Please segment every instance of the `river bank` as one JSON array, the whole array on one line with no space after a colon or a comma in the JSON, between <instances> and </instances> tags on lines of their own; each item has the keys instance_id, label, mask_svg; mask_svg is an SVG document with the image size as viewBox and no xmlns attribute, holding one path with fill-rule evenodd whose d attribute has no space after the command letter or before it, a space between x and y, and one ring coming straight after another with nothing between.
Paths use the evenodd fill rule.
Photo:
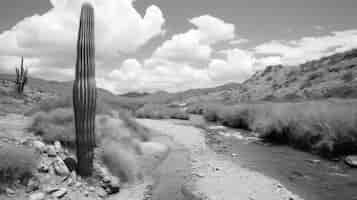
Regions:
<instances>
[{"instance_id":1,"label":"river bank","mask_svg":"<svg viewBox=\"0 0 357 200\"><path fill-rule=\"evenodd\" d=\"M191 168L191 174L188 174L187 178L183 180L181 190L185 199L223 199L227 200L234 199L245 199L249 200L254 199L269 199L273 200L288 199L302 199L288 190L279 181L249 169L243 167L235 163L227 156L218 154L211 150L206 144L204 132L198 128L189 123L177 120L159 120L139 119L140 123L158 132L162 133L171 137L174 143L181 145L188 150ZM163 184L159 181L154 189L154 193L159 191L162 193L168 192L159 189ZM168 179L165 175L166 171L161 171L161 181ZM170 199L179 199L178 196L170 196ZM177 163L171 163L171 166L166 166L169 168Z\"/></svg>"}]
</instances>

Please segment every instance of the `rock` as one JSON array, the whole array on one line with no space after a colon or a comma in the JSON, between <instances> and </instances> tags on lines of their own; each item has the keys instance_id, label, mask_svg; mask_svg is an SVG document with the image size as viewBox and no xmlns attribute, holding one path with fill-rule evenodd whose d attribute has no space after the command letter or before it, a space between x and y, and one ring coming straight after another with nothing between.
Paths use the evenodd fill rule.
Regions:
<instances>
[{"instance_id":1,"label":"rock","mask_svg":"<svg viewBox=\"0 0 357 200\"><path fill-rule=\"evenodd\" d=\"M55 148L53 145L49 145L48 147L47 145L46 152L49 158L50 157L56 157L57 155Z\"/></svg>"},{"instance_id":2,"label":"rock","mask_svg":"<svg viewBox=\"0 0 357 200\"><path fill-rule=\"evenodd\" d=\"M45 198L45 194L42 192L37 192L39 193L34 193L29 196L29 200L44 200Z\"/></svg>"},{"instance_id":3,"label":"rock","mask_svg":"<svg viewBox=\"0 0 357 200\"><path fill-rule=\"evenodd\" d=\"M67 176L71 173L70 172L63 160L59 158L57 158L57 160L53 162L53 168L56 174L60 176Z\"/></svg>"},{"instance_id":4,"label":"rock","mask_svg":"<svg viewBox=\"0 0 357 200\"><path fill-rule=\"evenodd\" d=\"M59 188L51 186L47 186L49 187L45 187L44 190L47 194L51 194L59 190Z\"/></svg>"},{"instance_id":5,"label":"rock","mask_svg":"<svg viewBox=\"0 0 357 200\"><path fill-rule=\"evenodd\" d=\"M39 167L38 166L38 171L41 173L48 173L49 172L49 168L48 165L44 164L46 163L41 163Z\"/></svg>"},{"instance_id":6,"label":"rock","mask_svg":"<svg viewBox=\"0 0 357 200\"><path fill-rule=\"evenodd\" d=\"M344 161L345 161L345 163L351 167L356 168L357 168L357 156L347 156Z\"/></svg>"},{"instance_id":7,"label":"rock","mask_svg":"<svg viewBox=\"0 0 357 200\"><path fill-rule=\"evenodd\" d=\"M36 178L31 178L28 183L27 185L26 192L30 193L31 192L38 190L40 186L40 181Z\"/></svg>"},{"instance_id":8,"label":"rock","mask_svg":"<svg viewBox=\"0 0 357 200\"><path fill-rule=\"evenodd\" d=\"M64 163L65 163L69 171L71 172L75 170L76 170L77 164L76 160L71 157L68 157L64 159Z\"/></svg>"},{"instance_id":9,"label":"rock","mask_svg":"<svg viewBox=\"0 0 357 200\"><path fill-rule=\"evenodd\" d=\"M61 153L63 149L62 148L61 142L59 141L55 141L54 145L55 149L55 150L57 153Z\"/></svg>"},{"instance_id":10,"label":"rock","mask_svg":"<svg viewBox=\"0 0 357 200\"><path fill-rule=\"evenodd\" d=\"M310 159L306 160L306 161L312 164L317 164L321 162L321 160L315 159Z\"/></svg>"},{"instance_id":11,"label":"rock","mask_svg":"<svg viewBox=\"0 0 357 200\"><path fill-rule=\"evenodd\" d=\"M9 188L5 188L7 189L5 191L8 196L14 196L15 195L15 191Z\"/></svg>"},{"instance_id":12,"label":"rock","mask_svg":"<svg viewBox=\"0 0 357 200\"><path fill-rule=\"evenodd\" d=\"M107 192L102 188L98 188L98 191L97 189L96 194L99 196L97 197L104 198L107 196Z\"/></svg>"},{"instance_id":13,"label":"rock","mask_svg":"<svg viewBox=\"0 0 357 200\"><path fill-rule=\"evenodd\" d=\"M109 183L104 183L103 181L103 187L109 195L112 194L118 193L120 190L120 180L116 177L111 177Z\"/></svg>"},{"instance_id":14,"label":"rock","mask_svg":"<svg viewBox=\"0 0 357 200\"><path fill-rule=\"evenodd\" d=\"M68 192L66 188L61 188L55 192L52 193L52 196L59 199L65 196L67 193Z\"/></svg>"},{"instance_id":15,"label":"rock","mask_svg":"<svg viewBox=\"0 0 357 200\"><path fill-rule=\"evenodd\" d=\"M36 140L37 141L33 141L33 147L36 147L34 148L41 152L45 152L46 150L46 146L42 141Z\"/></svg>"}]
</instances>

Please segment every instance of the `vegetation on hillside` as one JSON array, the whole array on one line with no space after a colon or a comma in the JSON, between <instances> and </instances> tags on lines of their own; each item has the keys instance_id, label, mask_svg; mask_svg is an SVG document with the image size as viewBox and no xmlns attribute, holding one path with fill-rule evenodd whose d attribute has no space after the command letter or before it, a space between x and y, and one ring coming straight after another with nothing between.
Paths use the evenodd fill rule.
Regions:
<instances>
[{"instance_id":1,"label":"vegetation on hillside","mask_svg":"<svg viewBox=\"0 0 357 200\"><path fill-rule=\"evenodd\" d=\"M32 149L27 148L20 146L15 146L11 144L3 143L0 146L0 156L1 160L0 165L0 194L4 190L3 186L5 186L9 184L13 184L16 180L20 180L22 183L26 184L29 179L33 174L37 168L37 164L38 154Z\"/></svg>"},{"instance_id":2,"label":"vegetation on hillside","mask_svg":"<svg viewBox=\"0 0 357 200\"><path fill-rule=\"evenodd\" d=\"M204 113L204 117L209 121L215 121L231 127L244 129L256 132L261 137L271 142L283 144L288 144L294 147L309 151L315 152L328 157L353 153L357 153L357 100L344 100L330 99L332 100L299 102L293 103L273 103L269 102L253 104L241 104L233 106L216 105L207 107Z\"/></svg>"},{"instance_id":3,"label":"vegetation on hillside","mask_svg":"<svg viewBox=\"0 0 357 200\"><path fill-rule=\"evenodd\" d=\"M161 119L169 119L169 118L173 119L177 119L188 120L189 116L185 111L178 107L171 107L167 105L153 104L146 104L135 112L136 116L136 117L141 118Z\"/></svg>"}]
</instances>

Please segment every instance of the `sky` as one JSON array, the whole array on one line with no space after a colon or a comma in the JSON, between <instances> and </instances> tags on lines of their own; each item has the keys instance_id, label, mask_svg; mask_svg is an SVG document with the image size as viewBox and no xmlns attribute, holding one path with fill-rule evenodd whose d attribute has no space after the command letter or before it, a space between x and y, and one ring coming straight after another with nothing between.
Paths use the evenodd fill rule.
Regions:
<instances>
[{"instance_id":1,"label":"sky","mask_svg":"<svg viewBox=\"0 0 357 200\"><path fill-rule=\"evenodd\" d=\"M116 93L122 93L132 91L149 91L165 90L172 92L195 88L211 87L230 82L242 82L257 71L261 70L268 65L282 64L290 66L357 47L357 0L197 0L87 0L94 6L95 12L96 54L96 78L98 86ZM76 55L75 48L79 21L80 7L85 0L0 0L0 73L13 73L20 62L20 57L24 56L26 65L31 76L52 80L66 81L73 80Z\"/></svg>"}]
</instances>

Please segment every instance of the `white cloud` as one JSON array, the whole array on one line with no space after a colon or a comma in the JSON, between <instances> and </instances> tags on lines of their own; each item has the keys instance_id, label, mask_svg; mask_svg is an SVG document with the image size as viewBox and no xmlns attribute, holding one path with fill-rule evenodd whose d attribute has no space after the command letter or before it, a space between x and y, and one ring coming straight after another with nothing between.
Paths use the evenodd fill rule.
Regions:
<instances>
[{"instance_id":1,"label":"white cloud","mask_svg":"<svg viewBox=\"0 0 357 200\"><path fill-rule=\"evenodd\" d=\"M234 33L235 29L233 24L227 23L220 19L207 15L197 17L189 20L196 28L191 29L184 33L173 35L171 39L164 42L161 46L157 48L153 55L155 57L172 60L183 62L200 61L206 61L210 59L212 51L213 51L211 45L218 43L218 42L230 40L234 38Z\"/></svg>"},{"instance_id":2,"label":"white cloud","mask_svg":"<svg viewBox=\"0 0 357 200\"><path fill-rule=\"evenodd\" d=\"M189 65L185 65L167 61L151 59L150 61L147 61L142 64L135 59L126 59L119 68L114 70L104 79L98 79L99 84L111 89L116 93L132 91L155 91L164 89L170 91L177 91L187 89L194 87L205 87L211 83L206 70L202 69L197 69ZM153 66L146 66L151 65Z\"/></svg>"},{"instance_id":3,"label":"white cloud","mask_svg":"<svg viewBox=\"0 0 357 200\"><path fill-rule=\"evenodd\" d=\"M301 39L297 40L287 41L272 41L255 47L255 52L271 58L272 55L277 62L279 56L281 64L287 64L291 65L300 64L304 62L320 58L324 56L330 55L336 53L345 51L357 47L357 30L349 30L345 31L333 32L329 35L314 37L305 37Z\"/></svg>"},{"instance_id":4,"label":"white cloud","mask_svg":"<svg viewBox=\"0 0 357 200\"><path fill-rule=\"evenodd\" d=\"M44 77L48 78L45 71L60 71L65 68L74 68L75 58L76 54L75 51L80 11L80 7L83 2L88 0L51 0L52 8L43 15L35 15L25 18L10 29L0 34L0 60L7 59L8 57L25 56L25 62L31 59L38 59L33 67L41 71ZM115 62L119 61L119 52L133 52L135 51L154 37L161 35L163 31L162 27L165 21L160 9L153 5L148 7L143 17L134 9L132 0L89 0L95 7L96 46L97 64L105 63L106 65L96 66L99 70L111 68ZM7 71L8 66L5 66L6 62L0 62L0 71ZM74 76L69 73L67 78ZM110 65L107 64L110 60Z\"/></svg>"},{"instance_id":5,"label":"white cloud","mask_svg":"<svg viewBox=\"0 0 357 200\"><path fill-rule=\"evenodd\" d=\"M226 60L218 59L214 59L210 62L209 67L209 74L211 78L215 81L222 82L232 81L239 82L243 81L249 77L254 71L254 66L256 61L253 54L247 51L242 50L237 48L235 49L227 50L226 53L227 57Z\"/></svg>"}]
</instances>

